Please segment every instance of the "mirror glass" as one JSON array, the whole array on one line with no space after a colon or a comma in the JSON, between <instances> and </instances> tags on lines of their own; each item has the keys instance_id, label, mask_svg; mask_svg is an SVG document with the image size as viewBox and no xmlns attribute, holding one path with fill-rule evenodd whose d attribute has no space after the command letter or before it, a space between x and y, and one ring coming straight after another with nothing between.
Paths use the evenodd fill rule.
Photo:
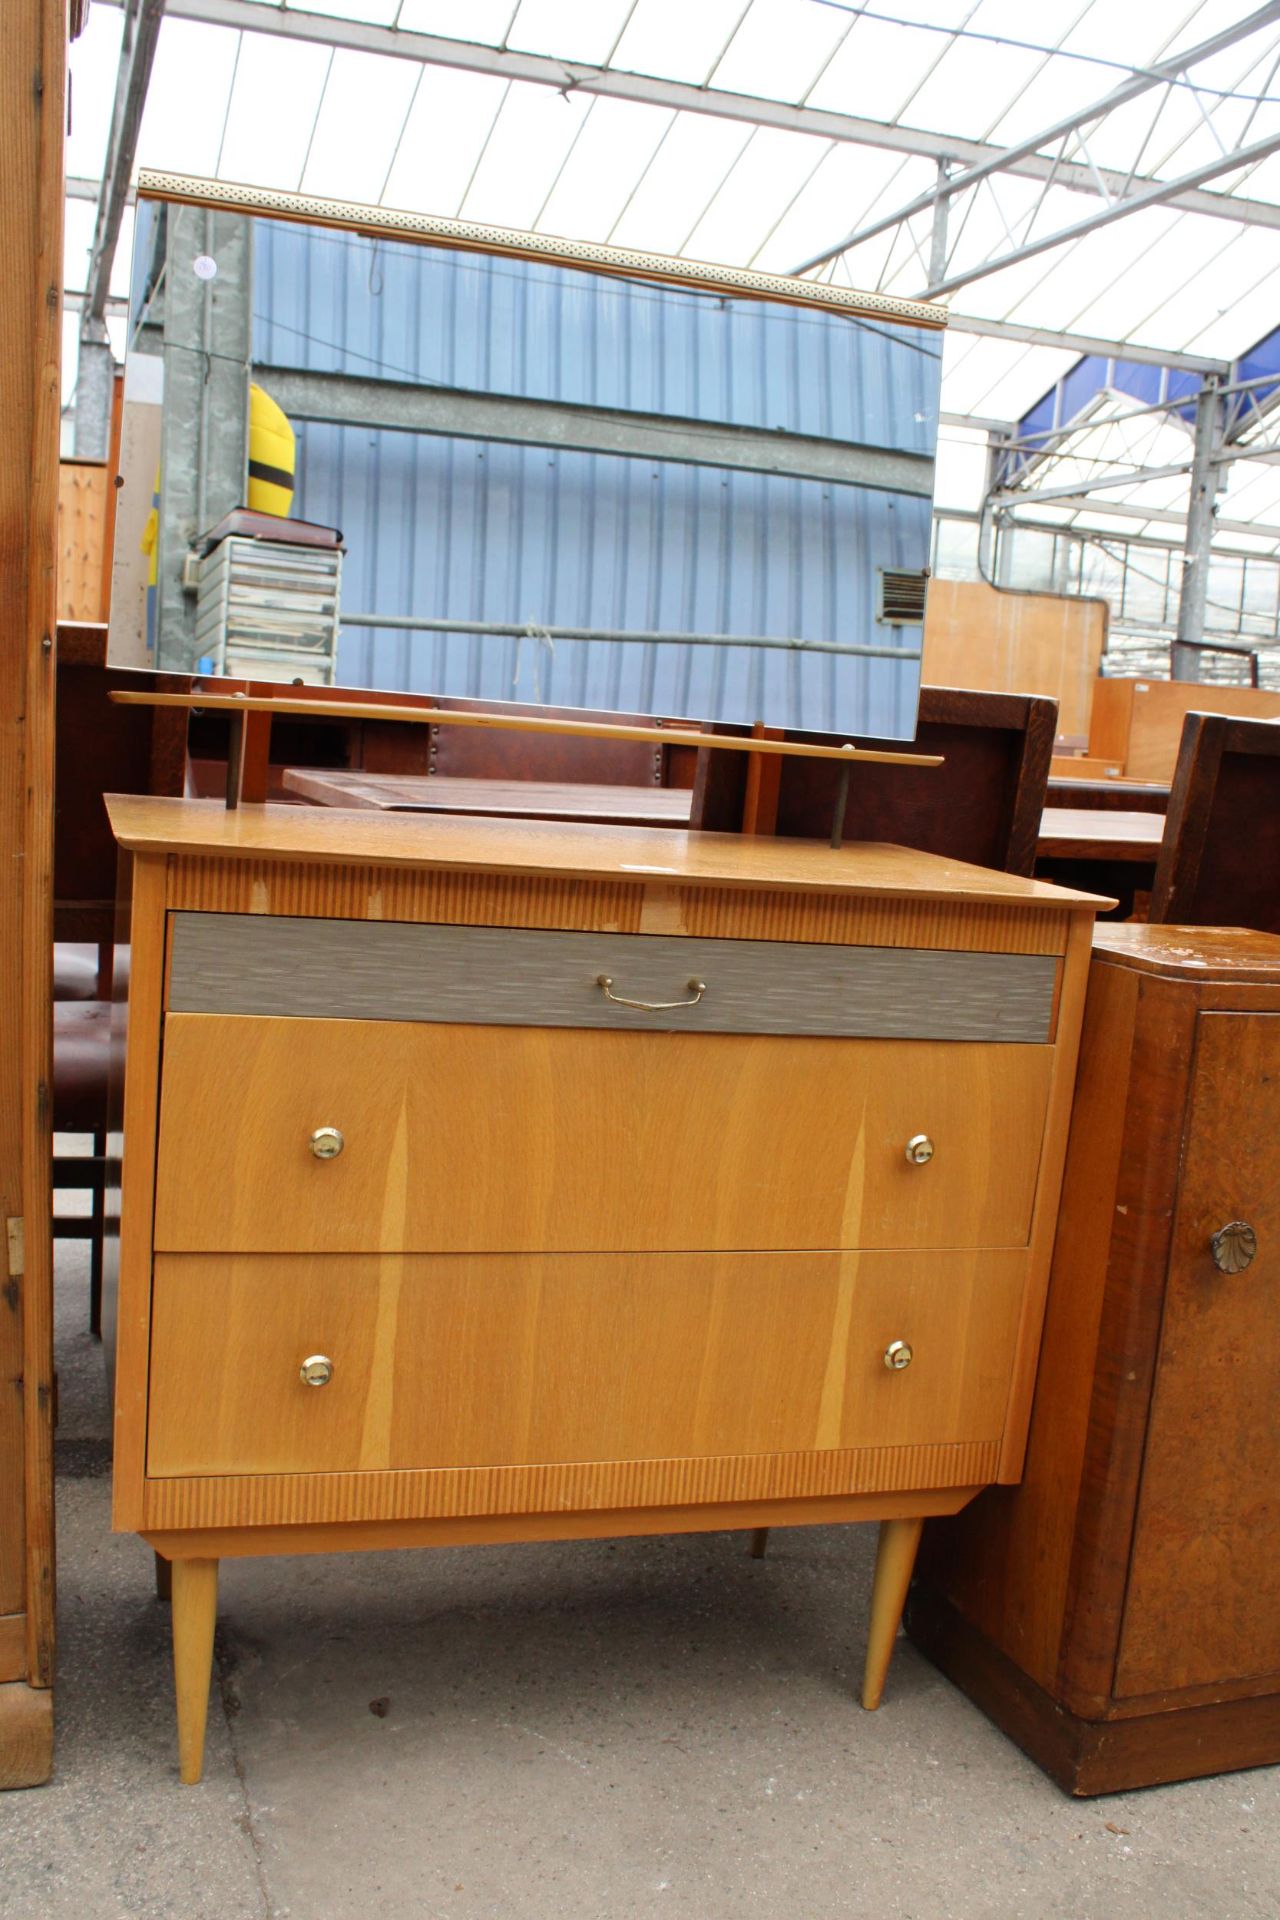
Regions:
<instances>
[{"instance_id":1,"label":"mirror glass","mask_svg":"<svg viewBox=\"0 0 1280 1920\"><path fill-rule=\"evenodd\" d=\"M322 209L241 189L268 210L139 195L124 394L110 640L112 663L258 680L292 681L901 739L915 732L941 369L940 312L899 301L551 240L417 221L427 232L402 231L382 209Z\"/></svg>"}]
</instances>

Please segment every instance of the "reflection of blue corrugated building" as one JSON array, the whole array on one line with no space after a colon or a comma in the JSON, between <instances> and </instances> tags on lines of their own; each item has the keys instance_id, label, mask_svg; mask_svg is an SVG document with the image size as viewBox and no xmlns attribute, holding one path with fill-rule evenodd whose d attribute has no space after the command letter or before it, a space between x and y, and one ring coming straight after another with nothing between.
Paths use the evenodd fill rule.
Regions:
<instances>
[{"instance_id":1,"label":"reflection of blue corrugated building","mask_svg":"<svg viewBox=\"0 0 1280 1920\"><path fill-rule=\"evenodd\" d=\"M931 502L921 493L701 465L297 419L297 516L342 527L348 547L343 596L346 611L541 625L762 635L891 648L919 646L921 632L878 620L879 568L918 572L928 564ZM942 336L916 327L714 295L522 261L259 221L254 258L255 363L400 387L436 387L766 429L933 459ZM343 631L339 679L389 688L749 719L826 729L857 711L869 732L912 732L919 662L725 647L699 649L694 659L672 647L435 634L355 627Z\"/></svg>"}]
</instances>

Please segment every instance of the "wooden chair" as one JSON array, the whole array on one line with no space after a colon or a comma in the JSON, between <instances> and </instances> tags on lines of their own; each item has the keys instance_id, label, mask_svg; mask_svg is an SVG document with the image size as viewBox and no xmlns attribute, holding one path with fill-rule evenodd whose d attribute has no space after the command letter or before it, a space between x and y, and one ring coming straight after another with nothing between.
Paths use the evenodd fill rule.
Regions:
<instances>
[{"instance_id":1,"label":"wooden chair","mask_svg":"<svg viewBox=\"0 0 1280 1920\"><path fill-rule=\"evenodd\" d=\"M1193 711L1185 717L1148 916L1152 923L1234 926L1263 932L1280 933L1280 724Z\"/></svg>"},{"instance_id":2,"label":"wooden chair","mask_svg":"<svg viewBox=\"0 0 1280 1920\"><path fill-rule=\"evenodd\" d=\"M100 1335L108 1093L112 1072L110 995L116 904L117 851L102 801L105 791L181 792L187 716L115 705L108 697L112 687L154 687L157 675L106 669L106 626L94 623L59 623L56 680L56 746L53 925L54 941L53 1127L55 1134L90 1136L91 1152L53 1155L53 1192L88 1190L92 1199L88 1214L54 1215L54 1239L88 1239L90 1246L90 1329Z\"/></svg>"},{"instance_id":3,"label":"wooden chair","mask_svg":"<svg viewBox=\"0 0 1280 1920\"><path fill-rule=\"evenodd\" d=\"M850 766L841 838L895 843L1019 875L1031 875L1053 751L1057 709L1052 698L922 687L914 748L945 756L941 768L914 768L862 763ZM707 830L773 832L789 837L830 838L844 770L829 763L804 760L755 761L753 755L705 753L695 789L692 824ZM908 743L857 738L855 745L904 750ZM786 737L839 744L840 736L787 733Z\"/></svg>"}]
</instances>

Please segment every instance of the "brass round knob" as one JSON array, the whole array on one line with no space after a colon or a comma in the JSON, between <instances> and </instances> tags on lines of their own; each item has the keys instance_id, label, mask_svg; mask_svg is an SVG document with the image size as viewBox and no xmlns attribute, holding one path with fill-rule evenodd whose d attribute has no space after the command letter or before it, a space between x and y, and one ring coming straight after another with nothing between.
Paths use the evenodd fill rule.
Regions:
<instances>
[{"instance_id":1,"label":"brass round knob","mask_svg":"<svg viewBox=\"0 0 1280 1920\"><path fill-rule=\"evenodd\" d=\"M327 1385L333 1377L334 1368L332 1360L323 1355L312 1355L303 1360L299 1369L301 1381L309 1386L319 1388Z\"/></svg>"},{"instance_id":2,"label":"brass round knob","mask_svg":"<svg viewBox=\"0 0 1280 1920\"><path fill-rule=\"evenodd\" d=\"M314 1130L309 1137L309 1149L315 1157L322 1160L329 1160L337 1157L343 1151L345 1144L344 1134L337 1128L332 1126L323 1126Z\"/></svg>"},{"instance_id":3,"label":"brass round knob","mask_svg":"<svg viewBox=\"0 0 1280 1920\"><path fill-rule=\"evenodd\" d=\"M930 1137L923 1133L912 1136L907 1142L905 1148L905 1156L908 1162L915 1165L927 1164L934 1155L934 1144Z\"/></svg>"},{"instance_id":4,"label":"brass round knob","mask_svg":"<svg viewBox=\"0 0 1280 1920\"><path fill-rule=\"evenodd\" d=\"M902 1371L911 1364L913 1357L913 1350L909 1343L899 1339L891 1342L884 1352L883 1360L886 1368L892 1371Z\"/></svg>"}]
</instances>

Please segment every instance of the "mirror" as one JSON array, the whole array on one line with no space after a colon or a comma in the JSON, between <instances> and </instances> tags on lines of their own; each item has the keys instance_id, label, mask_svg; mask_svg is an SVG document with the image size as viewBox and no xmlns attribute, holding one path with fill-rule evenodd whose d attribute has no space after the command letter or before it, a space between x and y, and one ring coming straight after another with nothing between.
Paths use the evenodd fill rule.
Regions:
<instances>
[{"instance_id":1,"label":"mirror","mask_svg":"<svg viewBox=\"0 0 1280 1920\"><path fill-rule=\"evenodd\" d=\"M142 175L136 221L109 649L113 664L698 720L908 740L915 732L945 313L933 306L757 273L216 183Z\"/></svg>"}]
</instances>

